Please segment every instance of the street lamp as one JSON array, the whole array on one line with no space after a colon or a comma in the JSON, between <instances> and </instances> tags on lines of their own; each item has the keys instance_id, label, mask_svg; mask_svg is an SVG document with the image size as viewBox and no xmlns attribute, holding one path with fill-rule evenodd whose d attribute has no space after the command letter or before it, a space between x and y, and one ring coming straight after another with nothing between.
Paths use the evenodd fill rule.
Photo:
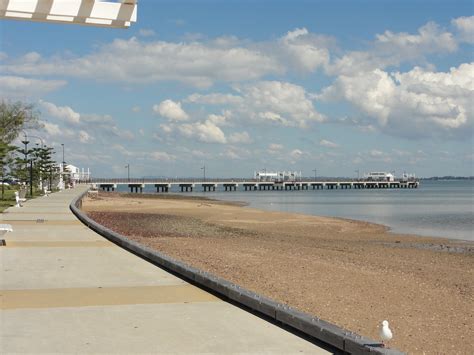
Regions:
<instances>
[{"instance_id":1,"label":"street lamp","mask_svg":"<svg viewBox=\"0 0 474 355\"><path fill-rule=\"evenodd\" d=\"M128 181L129 183L130 181L130 165L129 163L124 167L127 168L128 174L127 173Z\"/></svg>"},{"instance_id":2,"label":"street lamp","mask_svg":"<svg viewBox=\"0 0 474 355\"><path fill-rule=\"evenodd\" d=\"M30 163L29 172L29 178L30 192L30 196L33 197L33 160L30 156L29 163ZM28 149L27 149L29 141L28 140L28 136L26 132L22 130L25 140L21 142L25 145L24 156L25 154L25 171L28 166ZM40 140L41 142L41 148L45 147L44 146L44 142L42 138L34 135L30 135L29 137L35 138Z\"/></svg>"},{"instance_id":3,"label":"street lamp","mask_svg":"<svg viewBox=\"0 0 474 355\"><path fill-rule=\"evenodd\" d=\"M317 169L315 169L311 170L315 173L315 182L317 178Z\"/></svg>"},{"instance_id":4,"label":"street lamp","mask_svg":"<svg viewBox=\"0 0 474 355\"><path fill-rule=\"evenodd\" d=\"M64 170L65 158L64 147L64 143L61 144L62 148L62 160L63 168Z\"/></svg>"},{"instance_id":5,"label":"street lamp","mask_svg":"<svg viewBox=\"0 0 474 355\"><path fill-rule=\"evenodd\" d=\"M60 178L59 187L60 189L64 189L65 187L64 178L64 174L65 168L64 170L65 165L64 148L64 143L61 143L62 149L62 162L60 172Z\"/></svg>"},{"instance_id":6,"label":"street lamp","mask_svg":"<svg viewBox=\"0 0 474 355\"><path fill-rule=\"evenodd\" d=\"M205 183L206 179L206 167L205 164L202 168L201 166L201 170L203 170L203 178Z\"/></svg>"}]
</instances>

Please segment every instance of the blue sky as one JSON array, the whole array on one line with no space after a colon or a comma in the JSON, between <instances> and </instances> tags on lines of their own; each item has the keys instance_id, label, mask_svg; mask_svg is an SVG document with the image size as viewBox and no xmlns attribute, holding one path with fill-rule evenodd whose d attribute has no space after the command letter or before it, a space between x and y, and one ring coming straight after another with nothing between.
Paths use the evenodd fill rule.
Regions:
<instances>
[{"instance_id":1,"label":"blue sky","mask_svg":"<svg viewBox=\"0 0 474 355\"><path fill-rule=\"evenodd\" d=\"M65 143L67 161L80 167L90 167L95 176L126 176L125 164L130 163L132 176L199 176L205 163L208 176L245 177L253 175L253 170L300 170L309 177L315 168L321 176L355 176L355 169L364 172L377 170L415 173L419 176L448 175L473 175L474 73L473 54L474 22L472 1L142 1L138 5L138 21L127 30L13 21L0 21L0 94L3 99L33 102L41 114L44 129L37 133L60 152L60 143Z\"/></svg>"}]
</instances>

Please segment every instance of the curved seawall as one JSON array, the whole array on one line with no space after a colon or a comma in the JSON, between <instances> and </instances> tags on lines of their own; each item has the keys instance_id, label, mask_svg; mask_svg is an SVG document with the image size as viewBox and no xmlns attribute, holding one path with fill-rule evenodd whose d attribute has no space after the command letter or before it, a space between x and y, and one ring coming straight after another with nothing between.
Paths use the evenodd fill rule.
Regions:
<instances>
[{"instance_id":1,"label":"curved seawall","mask_svg":"<svg viewBox=\"0 0 474 355\"><path fill-rule=\"evenodd\" d=\"M82 199L86 194L85 192L73 200L70 206L72 212L85 224L90 228L121 247L151 262L156 265L172 272L197 285L256 313L275 322L299 331L313 339L326 343L344 352L358 354L362 353L395 354L400 354L398 350L381 348L379 342L363 337L313 316L296 310L250 291L216 276L192 267L133 241L99 224L91 219L81 211Z\"/></svg>"}]
</instances>

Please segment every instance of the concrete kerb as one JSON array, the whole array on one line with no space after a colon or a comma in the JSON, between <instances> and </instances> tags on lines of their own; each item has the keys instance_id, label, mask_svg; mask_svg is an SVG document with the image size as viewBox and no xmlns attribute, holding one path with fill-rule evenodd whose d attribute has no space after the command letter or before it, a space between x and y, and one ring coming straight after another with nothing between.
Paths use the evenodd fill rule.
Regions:
<instances>
[{"instance_id":1,"label":"concrete kerb","mask_svg":"<svg viewBox=\"0 0 474 355\"><path fill-rule=\"evenodd\" d=\"M404 353L394 349L381 348L379 342L361 336L313 316L296 310L250 291L221 278L188 265L133 241L97 223L81 211L83 197L87 194L87 191L71 201L70 208L73 213L80 221L99 234L123 248L147 260L189 280L196 284L236 303L244 306L255 312L302 333L312 338L330 345L349 354L370 354L399 355Z\"/></svg>"}]
</instances>

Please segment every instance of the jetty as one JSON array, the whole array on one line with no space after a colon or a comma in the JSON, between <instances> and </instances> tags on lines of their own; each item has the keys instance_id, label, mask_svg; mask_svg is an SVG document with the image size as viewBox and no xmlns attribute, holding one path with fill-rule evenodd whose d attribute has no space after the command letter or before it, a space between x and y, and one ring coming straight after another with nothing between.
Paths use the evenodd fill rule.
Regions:
<instances>
[{"instance_id":1,"label":"jetty","mask_svg":"<svg viewBox=\"0 0 474 355\"><path fill-rule=\"evenodd\" d=\"M238 178L230 179L195 179L191 178L175 179L158 179L98 178L89 180L95 188L105 191L114 191L120 186L127 186L132 193L143 192L146 186L154 186L157 193L174 191L183 192L189 192L198 191L209 192L222 191L226 192L239 191L283 191L306 190L321 190L325 189L329 190L346 189L414 189L419 187L419 180L411 180L378 181L358 180L336 180L328 181L303 178L297 181L268 181L256 179L242 179Z\"/></svg>"}]
</instances>

